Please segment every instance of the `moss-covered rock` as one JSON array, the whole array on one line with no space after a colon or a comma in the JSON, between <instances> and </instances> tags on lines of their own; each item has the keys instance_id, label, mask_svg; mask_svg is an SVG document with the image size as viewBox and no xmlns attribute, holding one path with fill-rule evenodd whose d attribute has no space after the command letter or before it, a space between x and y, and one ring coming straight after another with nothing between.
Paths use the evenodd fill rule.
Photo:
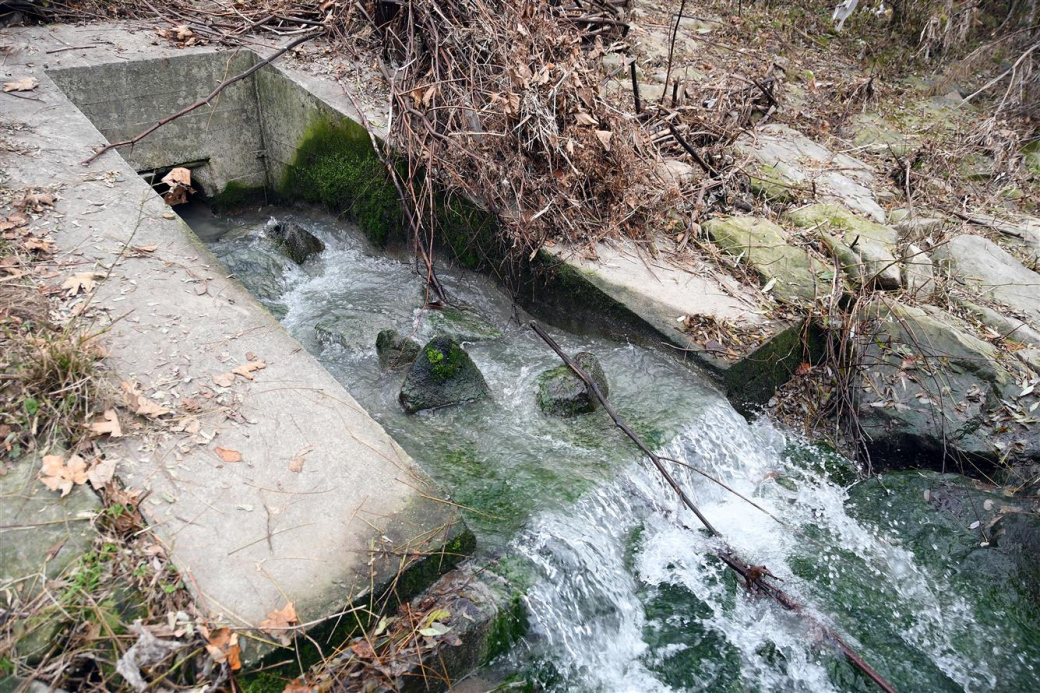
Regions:
<instances>
[{"instance_id":1,"label":"moss-covered rock","mask_svg":"<svg viewBox=\"0 0 1040 693\"><path fill-rule=\"evenodd\" d=\"M381 368L385 370L403 367L412 363L418 355L420 350L420 344L409 338L403 336L393 329L382 330L377 336L376 343L376 349Z\"/></svg>"},{"instance_id":2,"label":"moss-covered rock","mask_svg":"<svg viewBox=\"0 0 1040 693\"><path fill-rule=\"evenodd\" d=\"M566 417L591 412L598 408L599 402L586 385L566 364L544 371L537 379L537 400L540 407L545 413ZM598 359L591 352L581 352L573 358L577 363L595 382L605 397L609 391L607 379Z\"/></svg>"},{"instance_id":3,"label":"moss-covered rock","mask_svg":"<svg viewBox=\"0 0 1040 693\"><path fill-rule=\"evenodd\" d=\"M468 309L464 310L454 306L446 306L439 309L428 311L426 315L430 325L436 334L445 336L458 342L477 342L494 340L502 336L501 331L474 311Z\"/></svg>"},{"instance_id":4,"label":"moss-covered rock","mask_svg":"<svg viewBox=\"0 0 1040 693\"><path fill-rule=\"evenodd\" d=\"M404 382L398 399L408 414L485 398L490 392L481 373L468 354L454 340L440 335L434 338L422 348Z\"/></svg>"},{"instance_id":5,"label":"moss-covered rock","mask_svg":"<svg viewBox=\"0 0 1040 693\"><path fill-rule=\"evenodd\" d=\"M265 235L273 240L276 244L291 260L300 265L304 264L308 258L323 251L325 247L324 243L296 222L285 222L272 219L265 227Z\"/></svg>"},{"instance_id":6,"label":"moss-covered rock","mask_svg":"<svg viewBox=\"0 0 1040 693\"><path fill-rule=\"evenodd\" d=\"M803 249L788 245L785 230L767 219L748 216L723 218L717 217L705 223L703 227L716 246L728 254L739 258L751 266L764 284L775 281L772 291L780 299L789 302L812 301L816 295L817 278L810 255Z\"/></svg>"},{"instance_id":7,"label":"moss-covered rock","mask_svg":"<svg viewBox=\"0 0 1040 693\"><path fill-rule=\"evenodd\" d=\"M815 204L786 213L787 218L799 227L815 229L818 236L830 247L852 277L859 278L859 283L876 283L883 288L891 290L901 288L900 268L896 256L897 232L893 229L860 216L841 206L828 204Z\"/></svg>"}]
</instances>

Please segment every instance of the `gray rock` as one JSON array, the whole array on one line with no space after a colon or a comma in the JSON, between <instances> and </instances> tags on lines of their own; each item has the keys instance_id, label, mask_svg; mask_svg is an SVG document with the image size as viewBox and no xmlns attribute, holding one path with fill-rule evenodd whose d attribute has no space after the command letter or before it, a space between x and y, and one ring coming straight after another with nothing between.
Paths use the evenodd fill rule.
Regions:
<instances>
[{"instance_id":1,"label":"gray rock","mask_svg":"<svg viewBox=\"0 0 1040 693\"><path fill-rule=\"evenodd\" d=\"M948 268L952 279L974 291L980 298L996 301L1019 313L1035 328L1040 328L1040 274L1028 269L1011 255L988 239L972 235L962 235L954 238L934 250L933 258Z\"/></svg>"},{"instance_id":2,"label":"gray rock","mask_svg":"<svg viewBox=\"0 0 1040 693\"><path fill-rule=\"evenodd\" d=\"M214 251L235 277L252 295L274 315L279 318L285 315L287 308L280 300L289 287L288 274L292 266L291 261L276 251L270 241L251 239L239 239L232 241L219 243L214 246Z\"/></svg>"},{"instance_id":3,"label":"gray rock","mask_svg":"<svg viewBox=\"0 0 1040 693\"><path fill-rule=\"evenodd\" d=\"M853 143L856 148L873 152L884 153L890 152L897 157L903 157L921 146L920 136L913 134L905 134L897 130L880 116L875 114L861 114L852 119L852 137Z\"/></svg>"},{"instance_id":4,"label":"gray rock","mask_svg":"<svg viewBox=\"0 0 1040 693\"><path fill-rule=\"evenodd\" d=\"M421 345L409 338L401 336L395 329L382 330L377 336L376 343L376 349L381 368L385 370L403 367L411 364L417 356Z\"/></svg>"},{"instance_id":5,"label":"gray rock","mask_svg":"<svg viewBox=\"0 0 1040 693\"><path fill-rule=\"evenodd\" d=\"M902 265L902 275L907 293L912 297L919 300L923 300L932 296L935 290L934 271L934 265L929 255L916 245L910 244L904 253Z\"/></svg>"},{"instance_id":6,"label":"gray rock","mask_svg":"<svg viewBox=\"0 0 1040 693\"><path fill-rule=\"evenodd\" d=\"M489 390L483 376L470 357L455 341L447 337L441 336L433 339L424 346L416 358L402 386L399 400L406 411L410 413L482 399L488 396Z\"/></svg>"},{"instance_id":7,"label":"gray rock","mask_svg":"<svg viewBox=\"0 0 1040 693\"><path fill-rule=\"evenodd\" d=\"M282 222L272 219L265 227L265 234L274 241L287 256L296 263L301 265L305 263L308 258L323 251L325 247L323 242L305 229L300 224L291 221Z\"/></svg>"},{"instance_id":8,"label":"gray rock","mask_svg":"<svg viewBox=\"0 0 1040 693\"><path fill-rule=\"evenodd\" d=\"M784 125L770 124L738 138L734 146L741 156L750 156L757 165L751 173L753 187L768 196L790 201L798 197L796 191L813 189L821 199L837 202L880 223L885 221L885 212L878 203L872 188L877 182L869 166L863 162L843 154L834 152L811 140L801 133Z\"/></svg>"},{"instance_id":9,"label":"gray rock","mask_svg":"<svg viewBox=\"0 0 1040 693\"><path fill-rule=\"evenodd\" d=\"M897 232L892 228L861 217L840 206L828 204L816 204L788 212L786 216L799 227L812 229L832 248L838 247L836 240L843 244L836 254L852 277L861 284L875 282L884 289L893 290L901 287L901 273L896 257Z\"/></svg>"},{"instance_id":10,"label":"gray rock","mask_svg":"<svg viewBox=\"0 0 1040 693\"><path fill-rule=\"evenodd\" d=\"M314 329L319 340L326 344L337 344L347 349L354 350L368 346L363 338L365 333L363 320L357 316L333 316L315 325Z\"/></svg>"},{"instance_id":11,"label":"gray rock","mask_svg":"<svg viewBox=\"0 0 1040 693\"><path fill-rule=\"evenodd\" d=\"M495 340L502 336L501 331L474 311L469 309L464 310L454 306L445 306L439 309L430 309L424 314L435 334L446 336L458 342L478 342Z\"/></svg>"},{"instance_id":12,"label":"gray rock","mask_svg":"<svg viewBox=\"0 0 1040 693\"><path fill-rule=\"evenodd\" d=\"M894 302L878 300L868 308L868 315L877 320L877 333L864 336L858 412L872 459L883 466L914 467L923 465L941 467L948 459L991 466L1000 457L1001 451L985 425L993 407L997 407L1010 381L993 346L970 335L927 311Z\"/></svg>"},{"instance_id":13,"label":"gray rock","mask_svg":"<svg viewBox=\"0 0 1040 693\"><path fill-rule=\"evenodd\" d=\"M537 400L540 407L546 413L566 417L592 412L598 408L599 402L586 385L566 364L544 371L537 379ZM605 397L609 391L607 379L599 361L591 352L580 352L573 359L592 378Z\"/></svg>"},{"instance_id":14,"label":"gray rock","mask_svg":"<svg viewBox=\"0 0 1040 693\"><path fill-rule=\"evenodd\" d=\"M1007 316L989 307L971 302L955 295L950 295L953 302L972 313L985 325L997 333L1013 341L1036 346L1040 346L1040 333L1021 320Z\"/></svg>"},{"instance_id":15,"label":"gray rock","mask_svg":"<svg viewBox=\"0 0 1040 693\"><path fill-rule=\"evenodd\" d=\"M776 279L772 292L779 298L789 302L801 300L812 301L816 294L817 278L811 258L805 250L787 244L786 233L781 227L766 219L754 217L716 217L704 223L703 227L713 242L720 250L749 264L760 277L764 285Z\"/></svg>"},{"instance_id":16,"label":"gray rock","mask_svg":"<svg viewBox=\"0 0 1040 693\"><path fill-rule=\"evenodd\" d=\"M1034 373L1040 374L1040 348L1030 348L1016 351L1015 354L1020 361L1033 370Z\"/></svg>"}]
</instances>

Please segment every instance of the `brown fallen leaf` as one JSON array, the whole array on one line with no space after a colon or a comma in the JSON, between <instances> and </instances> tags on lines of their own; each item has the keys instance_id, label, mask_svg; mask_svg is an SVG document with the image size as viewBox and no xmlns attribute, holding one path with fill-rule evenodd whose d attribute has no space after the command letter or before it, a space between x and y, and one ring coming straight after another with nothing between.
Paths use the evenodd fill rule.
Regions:
<instances>
[{"instance_id":1,"label":"brown fallen leaf","mask_svg":"<svg viewBox=\"0 0 1040 693\"><path fill-rule=\"evenodd\" d=\"M229 463L237 462L241 462L243 458L240 452L236 450L219 446L216 446L215 451L222 461Z\"/></svg>"},{"instance_id":2,"label":"brown fallen leaf","mask_svg":"<svg viewBox=\"0 0 1040 693\"><path fill-rule=\"evenodd\" d=\"M25 77L18 80L4 83L3 88L3 92L24 91L30 91L35 89L38 85L38 80L32 77Z\"/></svg>"},{"instance_id":3,"label":"brown fallen leaf","mask_svg":"<svg viewBox=\"0 0 1040 693\"><path fill-rule=\"evenodd\" d=\"M204 627L198 628L207 641L206 650L217 664L227 663L232 671L241 669L240 655L241 651L238 642L238 634L226 627L220 628L210 631Z\"/></svg>"},{"instance_id":4,"label":"brown fallen leaf","mask_svg":"<svg viewBox=\"0 0 1040 693\"><path fill-rule=\"evenodd\" d=\"M48 488L54 491L60 491L62 497L66 496L72 489L76 485L85 483L88 479L86 462L77 455L72 455L66 463L62 455L47 455L43 457L39 478Z\"/></svg>"},{"instance_id":5,"label":"brown fallen leaf","mask_svg":"<svg viewBox=\"0 0 1040 693\"><path fill-rule=\"evenodd\" d=\"M299 679L293 679L291 682L287 683L282 693L315 693L318 689L312 687L304 683Z\"/></svg>"},{"instance_id":6,"label":"brown fallen leaf","mask_svg":"<svg viewBox=\"0 0 1040 693\"><path fill-rule=\"evenodd\" d=\"M124 394L124 400L130 410L137 415L154 419L165 414L170 413L171 410L160 405L153 400L144 396L140 391L136 383L132 384L123 380L121 384Z\"/></svg>"},{"instance_id":7,"label":"brown fallen leaf","mask_svg":"<svg viewBox=\"0 0 1040 693\"><path fill-rule=\"evenodd\" d=\"M92 434L96 436L107 434L114 438L123 436L119 420L116 411L112 409L104 411L103 420L91 423L89 427Z\"/></svg>"},{"instance_id":8,"label":"brown fallen leaf","mask_svg":"<svg viewBox=\"0 0 1040 693\"><path fill-rule=\"evenodd\" d=\"M16 208L21 209L30 208L34 211L39 212L43 211L43 207L53 207L56 199L54 195L45 193L27 193L19 202L15 204Z\"/></svg>"},{"instance_id":9,"label":"brown fallen leaf","mask_svg":"<svg viewBox=\"0 0 1040 693\"><path fill-rule=\"evenodd\" d=\"M50 254L54 252L53 242L48 239L43 239L35 237L31 237L25 241L24 245L26 249L31 251L35 250L46 254Z\"/></svg>"},{"instance_id":10,"label":"brown fallen leaf","mask_svg":"<svg viewBox=\"0 0 1040 693\"><path fill-rule=\"evenodd\" d=\"M284 644L288 644L291 638L291 634L288 629L299 621L292 602L287 602L286 606L282 609L269 612L266 619L259 624L259 628L264 632L273 636Z\"/></svg>"},{"instance_id":11,"label":"brown fallen leaf","mask_svg":"<svg viewBox=\"0 0 1040 693\"><path fill-rule=\"evenodd\" d=\"M82 273L78 273L67 279L62 283L62 288L67 290L67 296L74 296L80 293L88 293L93 290L96 284L95 280L104 276L103 274L96 272L86 272Z\"/></svg>"},{"instance_id":12,"label":"brown fallen leaf","mask_svg":"<svg viewBox=\"0 0 1040 693\"><path fill-rule=\"evenodd\" d=\"M256 361L247 363L232 370L232 373L242 376L248 380L254 380L253 372L266 368L266 363L261 361Z\"/></svg>"},{"instance_id":13,"label":"brown fallen leaf","mask_svg":"<svg viewBox=\"0 0 1040 693\"><path fill-rule=\"evenodd\" d=\"M302 472L305 462L304 457L315 448L313 445L308 445L298 451L290 462L288 467L291 472L298 473Z\"/></svg>"},{"instance_id":14,"label":"brown fallen leaf","mask_svg":"<svg viewBox=\"0 0 1040 693\"><path fill-rule=\"evenodd\" d=\"M611 142L612 132L603 130L596 130L595 134L607 152L611 152Z\"/></svg>"},{"instance_id":15,"label":"brown fallen leaf","mask_svg":"<svg viewBox=\"0 0 1040 693\"><path fill-rule=\"evenodd\" d=\"M97 459L86 473L90 484L95 490L100 490L106 486L112 481L115 472L116 464L114 459Z\"/></svg>"},{"instance_id":16,"label":"brown fallen leaf","mask_svg":"<svg viewBox=\"0 0 1040 693\"><path fill-rule=\"evenodd\" d=\"M215 375L212 379L215 384L222 387L229 387L233 384L234 380L234 373L225 373L223 374Z\"/></svg>"}]
</instances>

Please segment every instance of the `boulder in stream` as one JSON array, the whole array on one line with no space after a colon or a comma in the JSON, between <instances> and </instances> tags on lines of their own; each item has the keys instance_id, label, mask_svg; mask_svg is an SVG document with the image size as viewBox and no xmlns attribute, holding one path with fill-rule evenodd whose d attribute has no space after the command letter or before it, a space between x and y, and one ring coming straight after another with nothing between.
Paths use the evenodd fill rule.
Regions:
<instances>
[{"instance_id":1,"label":"boulder in stream","mask_svg":"<svg viewBox=\"0 0 1040 693\"><path fill-rule=\"evenodd\" d=\"M214 249L218 256L230 271L255 298L276 317L280 319L286 314L287 308L280 300L290 284L287 279L292 265L290 261L272 248L269 241L254 242L250 239L242 239L219 244Z\"/></svg>"},{"instance_id":2,"label":"boulder in stream","mask_svg":"<svg viewBox=\"0 0 1040 693\"><path fill-rule=\"evenodd\" d=\"M496 327L471 309L463 309L453 306L445 306L438 309L431 309L426 312L426 318L436 334L448 337L459 342L478 342L495 340L502 336L502 332Z\"/></svg>"},{"instance_id":3,"label":"boulder in stream","mask_svg":"<svg viewBox=\"0 0 1040 693\"><path fill-rule=\"evenodd\" d=\"M272 219L265 227L265 234L275 241L282 251L291 259L298 264L302 265L310 257L323 251L325 247L323 242L297 223L290 221L279 221Z\"/></svg>"},{"instance_id":4,"label":"boulder in stream","mask_svg":"<svg viewBox=\"0 0 1040 693\"><path fill-rule=\"evenodd\" d=\"M448 337L438 335L421 349L404 381L398 400L408 413L447 406L486 398L490 391L483 376L470 357L457 342Z\"/></svg>"},{"instance_id":5,"label":"boulder in stream","mask_svg":"<svg viewBox=\"0 0 1040 693\"><path fill-rule=\"evenodd\" d=\"M420 344L409 338L401 335L395 330L390 329L380 331L376 339L376 350L381 368L385 370L406 366L414 362L420 351Z\"/></svg>"},{"instance_id":6,"label":"boulder in stream","mask_svg":"<svg viewBox=\"0 0 1040 693\"><path fill-rule=\"evenodd\" d=\"M537 379L537 400L540 407L545 413L566 417L594 411L600 404L583 381L565 364L543 372ZM604 372L597 358L590 352L580 352L574 358L578 365L591 376L604 396L608 396L608 383Z\"/></svg>"}]
</instances>

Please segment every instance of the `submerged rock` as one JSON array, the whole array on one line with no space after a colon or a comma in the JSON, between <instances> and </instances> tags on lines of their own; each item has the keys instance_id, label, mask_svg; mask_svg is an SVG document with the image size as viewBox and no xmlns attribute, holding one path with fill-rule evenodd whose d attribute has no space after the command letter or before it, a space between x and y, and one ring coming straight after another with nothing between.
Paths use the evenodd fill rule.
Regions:
<instances>
[{"instance_id":1,"label":"submerged rock","mask_svg":"<svg viewBox=\"0 0 1040 693\"><path fill-rule=\"evenodd\" d=\"M492 324L472 310L463 310L454 306L445 306L438 309L430 309L425 314L429 324L436 334L445 336L458 342L471 342L489 341L502 337L502 332Z\"/></svg>"},{"instance_id":2,"label":"submerged rock","mask_svg":"<svg viewBox=\"0 0 1040 693\"><path fill-rule=\"evenodd\" d=\"M376 349L381 368L385 369L392 369L409 365L414 362L420 351L420 344L409 338L402 336L394 329L387 329L378 333L376 341Z\"/></svg>"},{"instance_id":3,"label":"submerged rock","mask_svg":"<svg viewBox=\"0 0 1040 693\"><path fill-rule=\"evenodd\" d=\"M407 412L411 413L485 398L490 392L481 373L468 354L453 340L444 336L438 336L425 345L418 354L402 386L399 401Z\"/></svg>"},{"instance_id":4,"label":"submerged rock","mask_svg":"<svg viewBox=\"0 0 1040 693\"><path fill-rule=\"evenodd\" d=\"M364 324L359 316L333 316L316 324L314 328L318 339L325 344L337 344L347 349L358 349L364 346L362 340Z\"/></svg>"},{"instance_id":5,"label":"submerged rock","mask_svg":"<svg viewBox=\"0 0 1040 693\"><path fill-rule=\"evenodd\" d=\"M778 298L789 302L799 300L811 301L815 298L817 278L809 255L804 249L788 245L784 229L768 220L756 217L744 216L723 218L717 217L706 222L703 227L717 247L728 254L741 259L752 267L766 285L775 279L772 291Z\"/></svg>"},{"instance_id":6,"label":"submerged rock","mask_svg":"<svg viewBox=\"0 0 1040 693\"><path fill-rule=\"evenodd\" d=\"M598 408L599 402L586 385L566 364L544 371L537 379L537 400L540 408L546 413L566 417L591 412ZM580 352L574 358L578 365L590 375L604 396L608 395L609 389L605 374L597 358L590 352Z\"/></svg>"},{"instance_id":7,"label":"submerged rock","mask_svg":"<svg viewBox=\"0 0 1040 693\"><path fill-rule=\"evenodd\" d=\"M281 302L281 298L288 288L287 276L292 266L291 261L270 247L270 241L255 241L251 239L240 239L217 245L214 249L217 255L239 282L276 317L281 318L287 313L287 307Z\"/></svg>"},{"instance_id":8,"label":"submerged rock","mask_svg":"<svg viewBox=\"0 0 1040 693\"><path fill-rule=\"evenodd\" d=\"M323 242L297 223L292 221L282 222L272 219L265 227L265 234L274 241L287 256L301 266L310 257L323 251L325 247Z\"/></svg>"},{"instance_id":9,"label":"submerged rock","mask_svg":"<svg viewBox=\"0 0 1040 693\"><path fill-rule=\"evenodd\" d=\"M825 204L815 204L788 213L787 217L796 225L803 228L812 228L842 263L851 278L859 284L875 282L883 288L891 290L901 288L900 268L896 259L896 246L899 236L894 229L859 216L840 206Z\"/></svg>"}]
</instances>

